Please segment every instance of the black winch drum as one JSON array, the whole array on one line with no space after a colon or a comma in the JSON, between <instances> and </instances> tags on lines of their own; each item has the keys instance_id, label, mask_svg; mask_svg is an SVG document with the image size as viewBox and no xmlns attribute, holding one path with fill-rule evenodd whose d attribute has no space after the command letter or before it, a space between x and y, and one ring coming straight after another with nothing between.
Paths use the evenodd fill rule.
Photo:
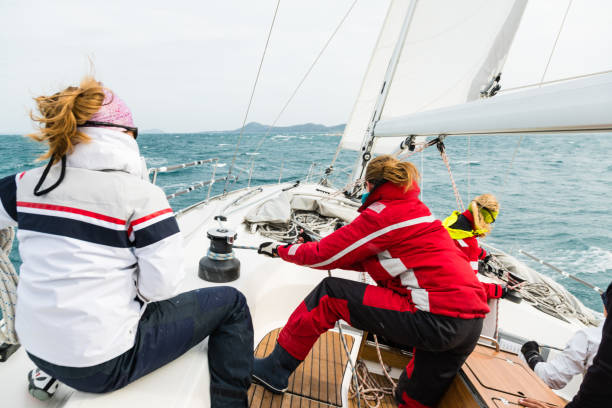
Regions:
<instances>
[{"instance_id":1,"label":"black winch drum","mask_svg":"<svg viewBox=\"0 0 612 408\"><path fill-rule=\"evenodd\" d=\"M240 274L240 261L236 259L233 250L233 244L238 234L231 230L221 226L207 230L207 236L210 240L210 246L207 255L201 258L199 262L199 270L198 275L200 278L213 283L224 283L233 281L239 278Z\"/></svg>"}]
</instances>

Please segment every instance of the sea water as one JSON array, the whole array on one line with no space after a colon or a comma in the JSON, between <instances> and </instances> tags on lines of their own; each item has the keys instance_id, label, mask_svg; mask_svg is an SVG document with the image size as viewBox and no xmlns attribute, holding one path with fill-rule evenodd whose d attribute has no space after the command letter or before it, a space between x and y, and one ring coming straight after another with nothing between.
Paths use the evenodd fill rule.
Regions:
<instances>
[{"instance_id":1,"label":"sea water","mask_svg":"<svg viewBox=\"0 0 612 408\"><path fill-rule=\"evenodd\" d=\"M612 138L606 135L584 134L580 135L549 135L448 137L445 142L452 173L465 206L476 194L495 193L501 204L500 214L486 242L508 252L537 270L561 283L589 307L600 311L602 306L599 296L586 287L520 255L517 250L522 249L586 281L605 289L612 280L612 245L610 193L612 189ZM338 135L290 133L268 135L257 152L256 147L262 140L263 134L244 134L236 154L236 144L240 135L233 133L167 134L139 135L138 143L149 167L159 167L215 157L223 167L216 167L216 177L225 177L236 156L233 172L239 179L226 187L231 190L247 186L252 167L251 185L302 180L309 176L311 181L319 181L332 160L340 139ZM408 158L421 170L422 199L439 219L443 219L458 207L448 172L436 147L431 147ZM34 159L45 150L42 146L19 135L0 136L0 178L42 165ZM170 194L211 177L213 166L208 164L170 173L159 174L157 184ZM335 163L330 179L336 187L343 187L349 180L350 172L359 154L355 152L342 151ZM175 211L205 199L208 191L206 187L169 201ZM226 185L221 181L213 185L212 195L221 194ZM16 244L10 256L15 265L21 264Z\"/></svg>"}]
</instances>

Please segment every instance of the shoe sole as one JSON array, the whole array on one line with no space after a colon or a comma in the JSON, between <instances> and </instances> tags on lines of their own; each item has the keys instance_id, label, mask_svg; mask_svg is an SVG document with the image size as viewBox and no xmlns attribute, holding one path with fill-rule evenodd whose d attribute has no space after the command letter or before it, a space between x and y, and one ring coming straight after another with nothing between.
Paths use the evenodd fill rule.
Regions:
<instances>
[{"instance_id":1,"label":"shoe sole","mask_svg":"<svg viewBox=\"0 0 612 408\"><path fill-rule=\"evenodd\" d=\"M280 389L276 388L265 381L258 377L254 374L252 374L252 379L255 379L254 383L257 384L261 385L266 389L271 392L275 394L282 394L286 392L288 388Z\"/></svg>"},{"instance_id":2,"label":"shoe sole","mask_svg":"<svg viewBox=\"0 0 612 408\"><path fill-rule=\"evenodd\" d=\"M41 401L45 401L49 400L52 396L47 392L43 390L36 388L29 388L29 393L35 398Z\"/></svg>"}]
</instances>

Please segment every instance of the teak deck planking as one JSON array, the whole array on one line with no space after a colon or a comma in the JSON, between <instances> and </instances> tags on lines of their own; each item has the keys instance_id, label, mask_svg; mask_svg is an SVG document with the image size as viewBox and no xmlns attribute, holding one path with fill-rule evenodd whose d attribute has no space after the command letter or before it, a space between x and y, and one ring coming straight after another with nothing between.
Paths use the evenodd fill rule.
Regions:
<instances>
[{"instance_id":1,"label":"teak deck planking","mask_svg":"<svg viewBox=\"0 0 612 408\"><path fill-rule=\"evenodd\" d=\"M289 386L287 392L283 395L276 395L266 390L261 386L253 384L249 390L250 408L277 408L300 407L317 408L338 407L342 405L341 384L348 360L338 333L334 332L327 332L320 337L307 357L289 379ZM261 341L255 351L255 357L260 358L267 356L274 348L280 329L276 329L267 334ZM344 335L350 352L354 343L354 338L348 335Z\"/></svg>"}]
</instances>

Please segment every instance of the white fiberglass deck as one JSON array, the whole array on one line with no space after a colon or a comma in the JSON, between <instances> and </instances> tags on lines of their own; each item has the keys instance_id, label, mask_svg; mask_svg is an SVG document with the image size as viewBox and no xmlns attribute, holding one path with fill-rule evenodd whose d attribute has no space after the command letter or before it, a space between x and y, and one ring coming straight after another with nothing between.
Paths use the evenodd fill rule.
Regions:
<instances>
[{"instance_id":1,"label":"white fiberglass deck","mask_svg":"<svg viewBox=\"0 0 612 408\"><path fill-rule=\"evenodd\" d=\"M4 407L129 407L145 404L150 408L159 407L209 407L209 377L206 351L207 347L205 341L179 359L126 387L116 392L100 395L75 392L63 386L52 400L43 403L32 398L27 391L27 372L34 367L22 348L5 363L0 363L0 393ZM322 279L327 276L327 271L320 271L297 266L280 260L259 255L253 250L235 249L236 256L241 261L241 275L239 279L228 284L242 291L247 298L252 315L255 334L255 346L269 332L283 325L293 310L310 290ZM212 218L222 213L227 216L226 226L238 232L237 244L255 246L270 239L248 232L242 220L249 210L269 198L277 195L292 184L281 184L241 190L211 200L178 214L177 218L185 239L186 261L186 276L181 291L217 285L202 280L197 276L199 259L206 254L209 244L206 234L207 230L219 224ZM563 347L574 331L583 326L578 322L566 323L536 310L525 302L518 305L502 300L500 308L500 329L507 333L557 347ZM290 189L290 193L313 195L323 199L330 196L321 190L333 191L317 185L309 184ZM352 279L360 279L359 273L349 271L333 270L332 275ZM345 375L343 383L343 400L346 405L346 393L349 377ZM360 332L350 331L356 342L360 342ZM358 347L353 347L352 360L356 358ZM240 196L244 198L233 205ZM571 388L575 392L575 383Z\"/></svg>"}]
</instances>

